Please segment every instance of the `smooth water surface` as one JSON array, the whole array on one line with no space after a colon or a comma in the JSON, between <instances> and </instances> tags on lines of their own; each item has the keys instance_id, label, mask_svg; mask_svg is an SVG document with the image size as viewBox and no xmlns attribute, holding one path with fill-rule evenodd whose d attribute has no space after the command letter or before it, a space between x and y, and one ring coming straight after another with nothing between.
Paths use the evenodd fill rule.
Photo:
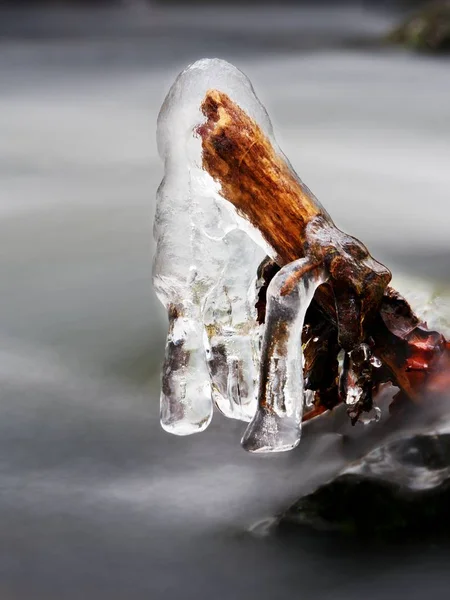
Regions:
<instances>
[{"instance_id":1,"label":"smooth water surface","mask_svg":"<svg viewBox=\"0 0 450 600\"><path fill-rule=\"evenodd\" d=\"M261 537L264 527L253 526L287 506L301 493L338 470L346 460L339 434L314 435L307 430L297 451L279 456L251 456L238 446L245 425L216 416L204 434L181 439L165 434L159 426L159 367L162 360L166 318L151 289L152 226L155 192L163 174L155 146L155 123L158 109L175 75L193 59L217 55L232 61L247 73L271 115L283 150L341 227L363 239L378 259L436 281L449 280L450 88L449 61L377 49L370 41L390 25L394 17L355 10L276 9L271 14L206 10L201 14L135 6L134 10L98 13L41 11L3 14L0 27L0 240L1 311L0 316L0 598L28 599L253 598L387 599L448 598L448 548L423 546L377 550L310 533Z\"/></svg>"}]
</instances>

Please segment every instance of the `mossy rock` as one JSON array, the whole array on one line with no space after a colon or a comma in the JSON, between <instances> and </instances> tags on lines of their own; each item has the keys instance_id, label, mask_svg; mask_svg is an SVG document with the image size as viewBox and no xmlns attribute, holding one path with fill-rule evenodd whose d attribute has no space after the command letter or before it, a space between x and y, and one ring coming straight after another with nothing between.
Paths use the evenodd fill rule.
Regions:
<instances>
[{"instance_id":1,"label":"mossy rock","mask_svg":"<svg viewBox=\"0 0 450 600\"><path fill-rule=\"evenodd\" d=\"M427 52L450 52L450 1L430 3L423 8L409 17L406 21L387 36L387 41L392 43L401 44L412 49Z\"/></svg>"}]
</instances>

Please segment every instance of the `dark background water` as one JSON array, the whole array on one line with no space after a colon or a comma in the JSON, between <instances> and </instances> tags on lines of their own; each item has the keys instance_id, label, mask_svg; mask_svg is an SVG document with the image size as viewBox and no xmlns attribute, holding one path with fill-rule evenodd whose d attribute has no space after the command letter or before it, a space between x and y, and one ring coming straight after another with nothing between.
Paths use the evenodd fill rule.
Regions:
<instances>
[{"instance_id":1,"label":"dark background water","mask_svg":"<svg viewBox=\"0 0 450 600\"><path fill-rule=\"evenodd\" d=\"M4 7L0 13L0 294L0 599L265 598L447 598L450 581L447 544L375 547L302 531L263 537L256 524L288 506L295 498L338 470L347 460L339 433L308 433L295 453L270 457L249 456L238 447L243 425L217 417L203 435L177 439L161 431L158 420L159 371L167 321L151 290L152 224L155 190L163 174L155 147L155 123L159 106L178 71L197 58L216 55L232 61L247 73L272 117L280 144L298 171L343 228L363 239L378 257L401 273L412 273L437 285L448 284L450 84L449 61L380 48L377 39L398 19L398 13L363 3L295 6L173 7L135 2L123 7Z\"/></svg>"}]
</instances>

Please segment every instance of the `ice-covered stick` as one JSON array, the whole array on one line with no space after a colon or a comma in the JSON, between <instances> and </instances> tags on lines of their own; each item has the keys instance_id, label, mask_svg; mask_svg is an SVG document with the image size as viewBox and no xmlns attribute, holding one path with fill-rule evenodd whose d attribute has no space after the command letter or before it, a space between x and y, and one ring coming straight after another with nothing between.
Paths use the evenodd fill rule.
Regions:
<instances>
[{"instance_id":1,"label":"ice-covered stick","mask_svg":"<svg viewBox=\"0 0 450 600\"><path fill-rule=\"evenodd\" d=\"M325 360L336 363L335 349L344 348L348 354L340 388L352 398L351 417L355 421L362 411L370 409L372 387L388 380L399 386L404 396L416 397L421 387L412 375L408 357L417 356L416 367L425 374L437 362L445 347L443 336L434 332L428 332L411 311L406 302L387 286L390 280L390 271L372 258L363 244L337 229L329 216L311 192L297 177L283 155L276 151L257 123L223 92L213 88L206 93L201 109L207 121L197 130L202 139L203 167L220 185L222 196L233 205L239 214L260 232L271 250L272 257L280 267L304 256L328 271L329 283L318 288L315 298L322 312L338 330L338 337ZM311 380L320 372L320 361L314 361L315 351L306 352L306 373ZM319 339L314 330L321 325L318 320L310 329L310 339ZM335 383L330 388L335 397L328 406L339 401Z\"/></svg>"},{"instance_id":2,"label":"ice-covered stick","mask_svg":"<svg viewBox=\"0 0 450 600\"><path fill-rule=\"evenodd\" d=\"M330 217L312 193L299 179L284 157L276 151L257 123L224 93L218 90L209 90L201 106L207 122L199 128L203 147L203 167L221 186L221 193L251 225L258 229L273 252L272 258L281 266L305 256L325 266L330 274L332 289L322 287L315 297L327 313L339 326L340 347L350 350L364 339L364 321L378 309L391 275L388 269L372 258L363 244L335 227Z\"/></svg>"}]
</instances>

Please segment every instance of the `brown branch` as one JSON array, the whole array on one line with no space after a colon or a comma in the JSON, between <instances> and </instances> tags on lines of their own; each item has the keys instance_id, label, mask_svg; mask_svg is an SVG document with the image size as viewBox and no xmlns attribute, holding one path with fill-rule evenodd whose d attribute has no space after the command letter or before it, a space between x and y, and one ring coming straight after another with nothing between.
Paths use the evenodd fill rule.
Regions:
<instances>
[{"instance_id":1,"label":"brown branch","mask_svg":"<svg viewBox=\"0 0 450 600\"><path fill-rule=\"evenodd\" d=\"M201 106L206 122L197 129L202 139L203 167L221 186L221 195L234 206L238 214L259 230L272 251L272 258L279 267L304 256L324 265L330 275L329 283L318 288L309 316L310 334L317 337L324 315L330 324L329 330L319 332L322 342L333 340L319 356L312 346L306 353L307 365L306 372L311 388L316 390L318 413L339 403L336 361L336 352L342 347L350 352L364 342L382 363L382 368L373 370L373 387L388 380L399 386L404 397L416 400L445 350L445 340L439 333L427 331L410 309L406 301L388 286L391 276L389 270L371 257L366 247L356 239L337 229L329 216L309 189L301 182L283 156L274 149L270 141L255 121L225 94L217 90L209 90ZM357 419L359 410L369 410L371 405L370 379L366 396L352 417ZM333 377L323 377L324 364ZM277 269L268 269L266 262L263 268L273 276ZM263 315L263 303L260 299L257 311ZM366 364L362 372L368 378ZM304 334L304 342L308 340L308 334Z\"/></svg>"},{"instance_id":2,"label":"brown branch","mask_svg":"<svg viewBox=\"0 0 450 600\"><path fill-rule=\"evenodd\" d=\"M275 152L270 142L257 124L225 94L216 90L210 90L203 103L202 109L208 120L199 130L203 143L203 167L222 185L222 195L234 205L240 215L245 217L256 228L260 231L269 245L276 250L278 264L285 264L304 256L306 225L313 218L319 216L328 217L309 189L300 182L282 157Z\"/></svg>"}]
</instances>

